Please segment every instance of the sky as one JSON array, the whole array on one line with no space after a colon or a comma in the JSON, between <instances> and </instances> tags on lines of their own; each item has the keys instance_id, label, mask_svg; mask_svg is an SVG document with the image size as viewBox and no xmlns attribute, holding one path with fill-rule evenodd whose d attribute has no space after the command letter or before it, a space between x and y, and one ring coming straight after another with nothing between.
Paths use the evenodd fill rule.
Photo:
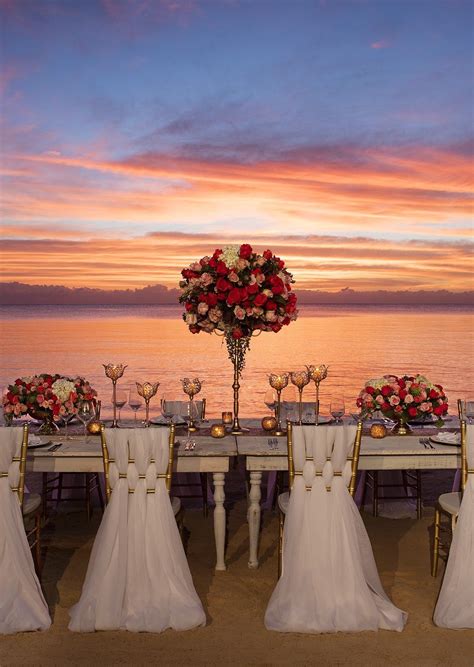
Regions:
<instances>
[{"instance_id":1,"label":"sky","mask_svg":"<svg viewBox=\"0 0 474 667\"><path fill-rule=\"evenodd\" d=\"M0 0L1 46L0 204L1 218L1 281L109 289L139 288L157 283L176 288L181 268L226 244L250 242L259 252L269 247L283 257L299 288L319 290L474 290L472 253L473 99L473 2L460 0L214 0Z\"/></svg>"}]
</instances>

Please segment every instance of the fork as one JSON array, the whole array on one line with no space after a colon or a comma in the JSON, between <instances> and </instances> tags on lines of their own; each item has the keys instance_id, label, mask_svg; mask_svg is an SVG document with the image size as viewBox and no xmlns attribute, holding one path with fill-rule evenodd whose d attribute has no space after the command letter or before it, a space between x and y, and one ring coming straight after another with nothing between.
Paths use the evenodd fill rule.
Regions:
<instances>
[{"instance_id":1,"label":"fork","mask_svg":"<svg viewBox=\"0 0 474 667\"><path fill-rule=\"evenodd\" d=\"M428 438L420 438L420 444L422 444L425 448L426 449L434 449L433 445L430 442Z\"/></svg>"}]
</instances>

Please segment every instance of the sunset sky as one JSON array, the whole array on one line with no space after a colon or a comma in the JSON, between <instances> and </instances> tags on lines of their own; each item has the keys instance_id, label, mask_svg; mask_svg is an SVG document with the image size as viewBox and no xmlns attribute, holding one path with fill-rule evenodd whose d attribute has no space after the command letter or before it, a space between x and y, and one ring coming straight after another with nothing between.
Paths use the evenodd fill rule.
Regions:
<instances>
[{"instance_id":1,"label":"sunset sky","mask_svg":"<svg viewBox=\"0 0 474 667\"><path fill-rule=\"evenodd\" d=\"M284 258L299 287L314 289L472 289L473 4L459 0L220 0L0 0L1 34L1 280L75 287L132 288L159 283L175 288L181 267L227 243L251 242L260 251L269 246Z\"/></svg>"}]
</instances>

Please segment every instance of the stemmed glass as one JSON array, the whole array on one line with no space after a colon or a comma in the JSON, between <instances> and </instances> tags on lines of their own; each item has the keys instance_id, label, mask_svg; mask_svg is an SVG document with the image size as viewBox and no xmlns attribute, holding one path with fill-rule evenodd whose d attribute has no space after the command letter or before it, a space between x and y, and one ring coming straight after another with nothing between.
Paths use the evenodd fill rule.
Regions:
<instances>
[{"instance_id":1,"label":"stemmed glass","mask_svg":"<svg viewBox=\"0 0 474 667\"><path fill-rule=\"evenodd\" d=\"M277 396L276 391L273 389L268 389L265 393L264 398L264 402L267 407L274 412L274 416L276 412Z\"/></svg>"},{"instance_id":2,"label":"stemmed glass","mask_svg":"<svg viewBox=\"0 0 474 667\"><path fill-rule=\"evenodd\" d=\"M315 424L318 425L319 421L320 406L319 395L320 384L323 380L327 378L328 372L328 366L321 364L319 365L308 365L306 366L308 374L310 379L314 381L315 385L316 392L315 411Z\"/></svg>"},{"instance_id":3,"label":"stemmed glass","mask_svg":"<svg viewBox=\"0 0 474 667\"><path fill-rule=\"evenodd\" d=\"M78 407L78 411L77 415L83 425L84 429L84 435L85 441L87 444L88 440L87 424L92 418L94 414L93 406L90 401L82 401Z\"/></svg>"},{"instance_id":4,"label":"stemmed glass","mask_svg":"<svg viewBox=\"0 0 474 667\"><path fill-rule=\"evenodd\" d=\"M62 420L65 426L65 440L72 440L72 437L68 435L68 425L71 420L76 416L74 413L70 413L66 412L63 416L62 414Z\"/></svg>"},{"instance_id":5,"label":"stemmed glass","mask_svg":"<svg viewBox=\"0 0 474 667\"><path fill-rule=\"evenodd\" d=\"M469 398L465 400L464 406L465 416L467 419L469 424L471 424L474 417L474 398Z\"/></svg>"},{"instance_id":6,"label":"stemmed glass","mask_svg":"<svg viewBox=\"0 0 474 667\"><path fill-rule=\"evenodd\" d=\"M345 413L345 403L343 398L335 398L331 399L330 406L330 413L334 419L336 423L341 423L343 417Z\"/></svg>"},{"instance_id":7,"label":"stemmed glass","mask_svg":"<svg viewBox=\"0 0 474 667\"><path fill-rule=\"evenodd\" d=\"M194 406L194 396L198 394L201 390L203 382L197 378L195 378L192 380L186 377L181 380L182 385L184 393L189 396L189 402L190 406ZM189 431L193 432L197 430L197 427L195 421L195 417L196 413L193 407L190 407L188 411L188 415L190 418Z\"/></svg>"},{"instance_id":8,"label":"stemmed glass","mask_svg":"<svg viewBox=\"0 0 474 667\"><path fill-rule=\"evenodd\" d=\"M143 400L139 394L136 387L132 386L129 393L129 407L133 410L134 414L134 428L136 428L137 420L137 413L139 409L143 406Z\"/></svg>"},{"instance_id":9,"label":"stemmed glass","mask_svg":"<svg viewBox=\"0 0 474 667\"><path fill-rule=\"evenodd\" d=\"M127 396L126 391L122 390L117 390L112 398L112 402L115 407L118 408L119 413L118 415L117 426L121 420L121 409L126 405L127 401Z\"/></svg>"},{"instance_id":10,"label":"stemmed glass","mask_svg":"<svg viewBox=\"0 0 474 667\"><path fill-rule=\"evenodd\" d=\"M285 419L287 420L294 421L296 409L296 390L294 386L287 386L282 392L282 397L283 403L285 410Z\"/></svg>"},{"instance_id":11,"label":"stemmed glass","mask_svg":"<svg viewBox=\"0 0 474 667\"><path fill-rule=\"evenodd\" d=\"M116 386L117 382L123 375L127 365L121 364L116 364L111 363L107 364L103 364L106 376L112 381L113 387L113 396L112 400L113 408L113 420L110 428L114 428L118 427L116 416L116 402L115 398L116 392Z\"/></svg>"},{"instance_id":12,"label":"stemmed glass","mask_svg":"<svg viewBox=\"0 0 474 667\"><path fill-rule=\"evenodd\" d=\"M151 383L149 382L144 382L143 384L136 382L136 387L139 395L144 398L145 402L146 409L145 422L145 427L150 427L149 414L149 403L152 397L156 395L160 382Z\"/></svg>"},{"instance_id":13,"label":"stemmed glass","mask_svg":"<svg viewBox=\"0 0 474 667\"><path fill-rule=\"evenodd\" d=\"M162 415L165 419L168 426L172 424L173 410L173 402L163 396L161 400L161 411Z\"/></svg>"},{"instance_id":14,"label":"stemmed glass","mask_svg":"<svg viewBox=\"0 0 474 667\"><path fill-rule=\"evenodd\" d=\"M187 405L187 414L185 418L187 425L187 437L184 443L184 451L190 451L194 450L196 444L194 440L190 434L196 430L195 424L198 419L198 410L197 406L195 402L190 400Z\"/></svg>"},{"instance_id":15,"label":"stemmed glass","mask_svg":"<svg viewBox=\"0 0 474 667\"><path fill-rule=\"evenodd\" d=\"M276 414L277 424L277 428L275 431L275 435L284 435L281 424L281 393L284 388L287 387L289 379L289 374L285 372L281 373L271 373L269 376L269 382L271 387L276 390L277 396Z\"/></svg>"}]
</instances>

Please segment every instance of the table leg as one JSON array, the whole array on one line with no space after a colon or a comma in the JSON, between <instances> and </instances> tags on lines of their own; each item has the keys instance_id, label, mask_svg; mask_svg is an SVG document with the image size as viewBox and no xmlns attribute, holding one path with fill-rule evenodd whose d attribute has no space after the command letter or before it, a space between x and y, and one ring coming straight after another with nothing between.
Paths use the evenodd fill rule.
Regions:
<instances>
[{"instance_id":1,"label":"table leg","mask_svg":"<svg viewBox=\"0 0 474 667\"><path fill-rule=\"evenodd\" d=\"M250 491L249 495L250 501L247 517L249 526L249 543L250 541L248 567L254 569L258 567L258 545L260 528L261 512L260 499L261 501L261 486L262 472L250 472Z\"/></svg>"},{"instance_id":2,"label":"table leg","mask_svg":"<svg viewBox=\"0 0 474 667\"><path fill-rule=\"evenodd\" d=\"M216 548L216 570L225 571L226 567L224 559L226 524L226 515L224 505L225 495L224 491L225 473L213 473L214 493L215 508L214 511L214 528Z\"/></svg>"}]
</instances>

